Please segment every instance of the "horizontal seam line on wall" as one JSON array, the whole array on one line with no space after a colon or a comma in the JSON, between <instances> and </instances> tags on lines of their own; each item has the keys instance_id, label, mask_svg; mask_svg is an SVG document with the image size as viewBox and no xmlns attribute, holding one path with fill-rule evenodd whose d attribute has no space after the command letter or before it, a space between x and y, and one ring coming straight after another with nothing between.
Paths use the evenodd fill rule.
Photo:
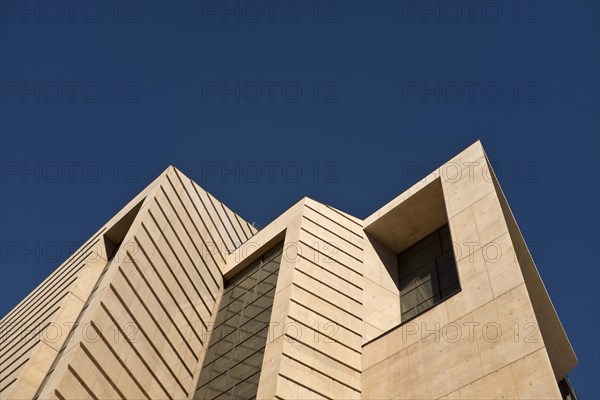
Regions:
<instances>
[{"instance_id":1,"label":"horizontal seam line on wall","mask_svg":"<svg viewBox=\"0 0 600 400\"><path fill-rule=\"evenodd\" d=\"M356 331L350 328L345 325L338 322L333 318L331 316L327 316L300 303L298 300L291 298L290 301L305 309L318 315L325 319L326 319L334 324L344 328L346 330L360 338L362 335ZM363 347L365 346L361 346L361 348Z\"/></svg>"},{"instance_id":2,"label":"horizontal seam line on wall","mask_svg":"<svg viewBox=\"0 0 600 400\"><path fill-rule=\"evenodd\" d=\"M111 386L119 395L123 399L127 398L122 392L104 369L93 356L83 341L82 343L81 341L80 346L83 352L87 357L94 365L103 377L108 381ZM80 377L81 379L80 383L83 382L83 378ZM96 398L95 394L91 395ZM68 366L71 367L71 365Z\"/></svg>"},{"instance_id":3,"label":"horizontal seam line on wall","mask_svg":"<svg viewBox=\"0 0 600 400\"><path fill-rule=\"evenodd\" d=\"M306 367L307 367L323 376L324 376L343 386L348 388L349 389L358 393L361 393L361 391L343 382L338 379L333 377L326 373L321 370L318 369L288 354L284 351L282 354L288 358Z\"/></svg>"},{"instance_id":4,"label":"horizontal seam line on wall","mask_svg":"<svg viewBox=\"0 0 600 400\"><path fill-rule=\"evenodd\" d=\"M349 284L362 292L363 290L364 289L347 279L341 276L336 274L330 270L327 269L311 260L307 257L301 254L297 254L301 259L305 260L321 269L322 270Z\"/></svg>"},{"instance_id":5,"label":"horizontal seam line on wall","mask_svg":"<svg viewBox=\"0 0 600 400\"><path fill-rule=\"evenodd\" d=\"M360 337L361 337L361 334L353 329L352 329L348 327L344 324L338 322L333 318L331 316L327 316L320 312L318 312L302 304L297 300L293 298L289 300L308 310L332 322L333 323L342 327L348 331Z\"/></svg>"},{"instance_id":6,"label":"horizontal seam line on wall","mask_svg":"<svg viewBox=\"0 0 600 400\"><path fill-rule=\"evenodd\" d=\"M163 326L161 326L154 315L150 310L147 304L143 300L128 278L125 274L124 270L119 266L118 270L125 280L127 284L146 312L158 330L162 335L167 343L171 348L176 355L179 360L190 376L193 377L193 373L189 367L184 361L177 348L179 346L175 346L164 330ZM195 356L193 353L192 351L192 355Z\"/></svg>"},{"instance_id":7,"label":"horizontal seam line on wall","mask_svg":"<svg viewBox=\"0 0 600 400\"><path fill-rule=\"evenodd\" d=\"M186 291L167 261L158 246L155 240L151 236L144 223L141 224L144 229L153 246L156 250L165 265L171 274L175 282L184 296L190 304L193 304ZM205 329L207 329L206 323L202 318L198 311L194 306L192 309L198 317L202 323Z\"/></svg>"},{"instance_id":8,"label":"horizontal seam line on wall","mask_svg":"<svg viewBox=\"0 0 600 400\"><path fill-rule=\"evenodd\" d=\"M310 290L303 287L295 282L292 285L314 296L336 308L356 319L361 322L364 320L360 317L348 311L341 306L338 305L326 299Z\"/></svg>"},{"instance_id":9,"label":"horizontal seam line on wall","mask_svg":"<svg viewBox=\"0 0 600 400\"><path fill-rule=\"evenodd\" d=\"M302 239L301 238L298 242L310 249L324 256L325 257L330 259L334 261L333 263L328 263L329 262L324 261L324 264L332 264L334 263L339 265L360 276L361 277L363 277L363 274L355 269L352 268L338 260L336 260L330 257L321 251L317 249L316 249L307 243ZM308 258L301 255L303 258L308 259ZM310 261L312 262L316 264L314 261Z\"/></svg>"},{"instance_id":10,"label":"horizontal seam line on wall","mask_svg":"<svg viewBox=\"0 0 600 400\"><path fill-rule=\"evenodd\" d=\"M363 229L363 225L347 215L346 215L338 210L326 204L325 205L326 207L332 211L338 214L344 218L355 224L362 229Z\"/></svg>"},{"instance_id":11,"label":"horizontal seam line on wall","mask_svg":"<svg viewBox=\"0 0 600 400\"><path fill-rule=\"evenodd\" d=\"M504 365L500 368L498 368L488 373L483 375L475 380L457 388L449 392L442 396L440 397L443 397L447 395L456 391L458 391L467 386L471 385L476 382L494 373L496 373L505 368L510 366L515 363L540 351L546 349L545 345L544 347L535 350L523 356L519 357L515 360L509 363Z\"/></svg>"},{"instance_id":12,"label":"horizontal seam line on wall","mask_svg":"<svg viewBox=\"0 0 600 400\"><path fill-rule=\"evenodd\" d=\"M319 391L315 390L315 389L304 384L294 379L289 377L285 374L279 373L279 377L280 376L312 392L316 393L321 396L329 400L334 400L334 398L328 396Z\"/></svg>"},{"instance_id":13,"label":"horizontal seam line on wall","mask_svg":"<svg viewBox=\"0 0 600 400\"><path fill-rule=\"evenodd\" d=\"M521 286L525 285L525 282L521 282L521 283L498 296L493 298L489 301L485 303L473 310L462 315L463 316L458 317L452 321L448 321L448 322L445 326L456 321L460 320L469 314L487 305ZM374 340L369 341L369 342L362 345L363 348L385 337L389 334L403 326L402 323L379 336ZM420 339L424 340L431 335L435 335L438 330L436 330ZM396 354L409 348L419 343L414 343L398 351ZM373 365L373 366L378 364L393 356L393 355L384 358L380 361ZM426 311L426 312L435 308L435 306ZM442 329L443 325L439 328ZM416 317L419 318L420 316Z\"/></svg>"},{"instance_id":14,"label":"horizontal seam line on wall","mask_svg":"<svg viewBox=\"0 0 600 400\"><path fill-rule=\"evenodd\" d=\"M94 400L98 400L98 398L85 382L79 375L71 365L70 364L66 366L68 370L79 383L82 387ZM121 398L124 399L125 397L118 391L116 392L119 392Z\"/></svg>"},{"instance_id":15,"label":"horizontal seam line on wall","mask_svg":"<svg viewBox=\"0 0 600 400\"><path fill-rule=\"evenodd\" d=\"M129 257L137 272L140 276L145 285L153 295L157 302L163 310L165 314L169 319L176 330L196 360L198 362L198 357L195 353L187 339L185 338L178 325L176 324L171 315L167 310L167 308L164 303L159 297L152 286L148 282L146 277L142 274L140 269L136 262L131 256L129 252L126 252L127 256ZM182 311L176 302L173 300L177 307Z\"/></svg>"},{"instance_id":16,"label":"horizontal seam line on wall","mask_svg":"<svg viewBox=\"0 0 600 400\"><path fill-rule=\"evenodd\" d=\"M58 289L45 299L44 298L44 303L34 310L30 311L30 315L24 316L17 321L2 327L2 335L1 339L4 347L13 340L6 340L16 332L14 329L19 327L21 325L28 323L29 326L36 321L38 321L40 316L45 314L47 311L55 306L70 293L69 289L72 284L76 281L77 277L74 277L69 284L59 290ZM24 317L28 317L24 321Z\"/></svg>"},{"instance_id":17,"label":"horizontal seam line on wall","mask_svg":"<svg viewBox=\"0 0 600 400\"><path fill-rule=\"evenodd\" d=\"M130 347L140 360L150 374L162 389L169 399L173 399L172 398L160 379L156 375L154 371L150 366L147 361L142 355L139 350L134 345L118 323L103 301L100 301L100 305L109 318L113 323L115 327L119 330L119 332L127 341Z\"/></svg>"},{"instance_id":18,"label":"horizontal seam line on wall","mask_svg":"<svg viewBox=\"0 0 600 400\"><path fill-rule=\"evenodd\" d=\"M220 286L212 270L209 266L193 238L182 218L164 190L161 185L161 189L168 203L170 208L177 218L192 244L192 247L195 249L213 282L218 290ZM180 198L178 198L180 204L184 210L190 222L198 234L198 236L206 248L213 262L214 267L218 269L216 261L209 250L204 240L191 216ZM158 200L158 197L154 197L167 221L169 221L163 208ZM178 238L183 248L184 246L180 238ZM175 230L171 223L171 227L175 233ZM188 257L193 261L188 252Z\"/></svg>"},{"instance_id":19,"label":"horizontal seam line on wall","mask_svg":"<svg viewBox=\"0 0 600 400\"><path fill-rule=\"evenodd\" d=\"M226 235L229 240L226 244L226 247L229 254L234 250L236 246L232 236L227 226L224 221L222 216L217 209L215 202L221 203L214 198L211 194L206 191L205 192L208 199L211 204L215 214L219 221L222 228ZM225 239L224 234L222 239ZM231 244L231 246L229 246L229 241Z\"/></svg>"},{"instance_id":20,"label":"horizontal seam line on wall","mask_svg":"<svg viewBox=\"0 0 600 400\"><path fill-rule=\"evenodd\" d=\"M454 217L463 212L467 209L473 206L473 205L489 195L495 192L495 188L492 188L490 191L484 194L479 198L475 201L473 202L469 205L459 210L460 211L453 212L453 214L450 218L449 216L448 219L454 218Z\"/></svg>"},{"instance_id":21,"label":"horizontal seam line on wall","mask_svg":"<svg viewBox=\"0 0 600 400\"><path fill-rule=\"evenodd\" d=\"M18 348L9 355L5 357L4 363L6 363L10 358L15 357L13 361L4 368L5 369L12 365L25 355L34 347L41 341L40 335L33 335L28 339L21 344ZM51 321L47 321L46 325L42 328L42 332L50 325ZM32 341L34 339L33 343L28 347L25 346ZM23 349L24 348L26 349L19 354L19 350ZM37 340L34 340L36 338L37 336Z\"/></svg>"},{"instance_id":22,"label":"horizontal seam line on wall","mask_svg":"<svg viewBox=\"0 0 600 400\"><path fill-rule=\"evenodd\" d=\"M316 333L325 337L355 353L360 356L362 353L358 350L354 349L340 341L320 331L315 331L312 327L301 321L297 318L290 315L289 314L288 318L299 324L300 324ZM310 348L329 357L343 365L347 366L347 367L356 371L357 372L361 372L359 369L355 368L350 365L343 362L331 356L303 341L297 339L289 335L286 335L294 340L296 340L301 343Z\"/></svg>"},{"instance_id":23,"label":"horizontal seam line on wall","mask_svg":"<svg viewBox=\"0 0 600 400\"><path fill-rule=\"evenodd\" d=\"M36 332L35 329L47 323L49 324L52 316L59 310L61 306L57 306L56 304L69 294L68 290L65 294L49 307L39 316L28 325L24 330L25 334L22 331L19 335L19 329L10 333L12 335L8 338L3 338L2 340L3 350L1 355L0 353L0 358L9 359L5 355L14 347L8 346L16 340L15 346L19 345L19 340L22 340L32 333L42 334L43 328ZM28 329L33 325L32 329ZM44 318L40 317L44 316Z\"/></svg>"},{"instance_id":24,"label":"horizontal seam line on wall","mask_svg":"<svg viewBox=\"0 0 600 400\"><path fill-rule=\"evenodd\" d=\"M40 291L56 279L65 270L70 268L75 259L80 257L80 255L88 251L94 245L99 242L98 236L103 233L106 228L104 227L94 236L90 239L66 260L28 295L18 304L8 314L4 316L0 322L4 323L13 318L14 313L20 312L20 310L34 300L38 295L38 290Z\"/></svg>"},{"instance_id":25,"label":"horizontal seam line on wall","mask_svg":"<svg viewBox=\"0 0 600 400\"><path fill-rule=\"evenodd\" d=\"M335 293L340 295L354 302L358 305L363 305L363 303L362 302L351 297L345 293L334 287L329 284L325 283L319 279L307 273L301 269L297 267L296 270L302 274L310 279L311 279L334 291Z\"/></svg>"},{"instance_id":26,"label":"horizontal seam line on wall","mask_svg":"<svg viewBox=\"0 0 600 400\"><path fill-rule=\"evenodd\" d=\"M26 304L22 304L16 314L13 314L9 319L5 319L9 316L6 316L1 322L3 325L17 318L21 319L27 315L23 314L42 299L48 297L50 290L54 294L58 285L60 286L59 282L63 282L61 284L70 279L86 265L87 258L93 253L89 250L84 258L72 262L61 271L62 274L57 275L52 278L52 282L48 281L45 285L44 281L38 288L33 291L41 290L36 295L28 300ZM71 285L74 280L67 285L67 287Z\"/></svg>"},{"instance_id":27,"label":"horizontal seam line on wall","mask_svg":"<svg viewBox=\"0 0 600 400\"><path fill-rule=\"evenodd\" d=\"M510 238L510 232L507 230L501 234L493 239L484 244L480 245L475 250L456 260L456 264L457 263L474 254L479 251L482 251L484 247L488 246L490 243L494 243L503 236L507 235L508 233ZM487 267L487 264L484 256L483 260L486 265ZM510 239L512 246L512 236ZM513 245L512 249L515 250Z\"/></svg>"},{"instance_id":28,"label":"horizontal seam line on wall","mask_svg":"<svg viewBox=\"0 0 600 400\"><path fill-rule=\"evenodd\" d=\"M208 234L208 236L212 242L216 247L216 242L213 236L196 203L192 198L192 196L179 175L176 170L176 175L178 180L182 186L187 198L191 204L202 225ZM169 179L169 181L180 203L188 216L200 238L204 244L216 268L218 269L218 263L211 251L209 250L204 237L200 233L199 229L183 201L182 196L179 195L175 189L173 184ZM190 184L196 193L197 197L200 201L200 205L208 215L208 211L202 202L196 190L192 181L190 179ZM217 247L217 251L224 263L226 259Z\"/></svg>"},{"instance_id":29,"label":"horizontal seam line on wall","mask_svg":"<svg viewBox=\"0 0 600 400\"><path fill-rule=\"evenodd\" d=\"M9 372L7 373L6 374L4 378L0 379L0 384L7 378L9 377L16 372L31 358L27 357L19 364L15 367ZM0 392L4 390L8 385L0 389ZM16 376L15 379L17 378Z\"/></svg>"},{"instance_id":30,"label":"horizontal seam line on wall","mask_svg":"<svg viewBox=\"0 0 600 400\"><path fill-rule=\"evenodd\" d=\"M17 377L16 377L10 381L7 385L0 389L0 393L1 392L5 390L17 381Z\"/></svg>"},{"instance_id":31,"label":"horizontal seam line on wall","mask_svg":"<svg viewBox=\"0 0 600 400\"><path fill-rule=\"evenodd\" d=\"M305 207L320 215L324 218L332 222L346 231L349 232L357 237L358 239L363 240L363 236L348 228L338 222L332 218L326 215L320 211L305 203Z\"/></svg>"},{"instance_id":32,"label":"horizontal seam line on wall","mask_svg":"<svg viewBox=\"0 0 600 400\"><path fill-rule=\"evenodd\" d=\"M73 283L77 280L77 277L72 277L68 283L61 287L53 288L52 293L48 293L44 298L37 300L43 304L38 303L37 307L32 310L28 310L26 315L19 316L18 320L3 324L3 331L2 340L5 340L8 334L12 333L10 326L14 327L24 323L27 320L32 318L32 314L38 314L41 310L45 310L49 304L53 301L56 303L56 297L61 295L61 299L69 293L69 289ZM65 292L64 295L60 293Z\"/></svg>"},{"instance_id":33,"label":"horizontal seam line on wall","mask_svg":"<svg viewBox=\"0 0 600 400\"><path fill-rule=\"evenodd\" d=\"M155 198L157 204L168 225L171 229L180 246L183 250L190 262L194 270L200 279L204 287L214 303L215 297L212 292L208 284L202 275L198 267L189 253L188 248L184 244L180 236L168 217L166 213L157 198ZM201 254L196 250L200 255L202 263L208 271L209 277L211 274ZM181 219L178 214L176 210L171 205L171 209L180 222L182 223ZM193 248L195 248L195 244L189 235L186 228L182 225L184 230L190 239Z\"/></svg>"},{"instance_id":34,"label":"horizontal seam line on wall","mask_svg":"<svg viewBox=\"0 0 600 400\"><path fill-rule=\"evenodd\" d=\"M157 355L161 360L174 379L178 384L182 390L186 395L188 394L183 384L172 369L168 362L164 358L161 353L156 346L152 341L141 324L138 322L137 318L133 315L131 311L127 306L115 287L110 282L109 286L111 290L127 314L135 324L138 329L146 339L149 346Z\"/></svg>"},{"instance_id":35,"label":"horizontal seam line on wall","mask_svg":"<svg viewBox=\"0 0 600 400\"><path fill-rule=\"evenodd\" d=\"M323 242L330 245L330 247L332 243L336 246L332 246L333 247L339 251L345 254L349 257L353 259L362 264L364 262L346 251L344 250L339 246L335 245L335 243L334 242L330 242L305 228L301 226L300 229L305 232Z\"/></svg>"},{"instance_id":36,"label":"horizontal seam line on wall","mask_svg":"<svg viewBox=\"0 0 600 400\"><path fill-rule=\"evenodd\" d=\"M172 254L184 275L192 288L200 299L205 308L209 318L211 314L211 307L209 307L204 298L201 294L199 289L190 275L187 269L183 263L167 237L167 235L161 228L153 214L149 208L148 212L154 222L160 233L165 243ZM166 223L169 224L168 218ZM158 253L162 253L160 249Z\"/></svg>"},{"instance_id":37,"label":"horizontal seam line on wall","mask_svg":"<svg viewBox=\"0 0 600 400\"><path fill-rule=\"evenodd\" d=\"M236 246L236 248L243 243L248 239L241 225L235 216L235 213L227 207L221 202L219 202L234 231L239 240L239 245ZM237 224L237 226L232 219L233 218ZM240 230L243 236L240 234ZM234 245L235 247L235 242Z\"/></svg>"},{"instance_id":38,"label":"horizontal seam line on wall","mask_svg":"<svg viewBox=\"0 0 600 400\"><path fill-rule=\"evenodd\" d=\"M134 234L134 239L138 244L138 246L144 255L157 278L158 278L173 302L179 310L194 334L202 345L204 345L204 343L200 337L200 336L192 324L188 317L184 312L172 291L167 285L162 276L158 273L158 269L150 259L148 255L141 244L138 238ZM133 257L127 252L130 258L133 262ZM137 271L141 274L141 269Z\"/></svg>"},{"instance_id":39,"label":"horizontal seam line on wall","mask_svg":"<svg viewBox=\"0 0 600 400\"><path fill-rule=\"evenodd\" d=\"M192 205L199 217L213 243L218 245L213 233L209 227L208 223L205 219L209 220L212 224L214 230L221 240L221 244L225 246L225 242L221 236L220 232L212 218L212 217L193 181L188 179L191 187L196 195L197 201L195 201L185 185L178 171L176 169L175 173L183 189L186 193ZM221 258L222 262L225 263L225 258L220 249L217 245L217 247L217 252ZM205 217L202 216L199 207L203 208L205 213ZM198 200L200 204L196 204ZM174 186L171 182L172 187L174 188ZM174 189L176 194L178 192ZM200 190L204 190L200 188Z\"/></svg>"},{"instance_id":40,"label":"horizontal seam line on wall","mask_svg":"<svg viewBox=\"0 0 600 400\"><path fill-rule=\"evenodd\" d=\"M125 362L121 358L110 344L110 343L106 338L102 332L99 326L92 320L91 325L96 331L98 335L102 341L109 350L109 351L136 384L142 393L149 399L150 397L131 370L130 370Z\"/></svg>"},{"instance_id":41,"label":"horizontal seam line on wall","mask_svg":"<svg viewBox=\"0 0 600 400\"><path fill-rule=\"evenodd\" d=\"M309 217L304 214L303 213L302 218L306 220L320 228L339 239L343 242L349 245L362 252L363 248L355 244L349 240L341 236ZM350 253L345 252L348 254Z\"/></svg>"}]
</instances>

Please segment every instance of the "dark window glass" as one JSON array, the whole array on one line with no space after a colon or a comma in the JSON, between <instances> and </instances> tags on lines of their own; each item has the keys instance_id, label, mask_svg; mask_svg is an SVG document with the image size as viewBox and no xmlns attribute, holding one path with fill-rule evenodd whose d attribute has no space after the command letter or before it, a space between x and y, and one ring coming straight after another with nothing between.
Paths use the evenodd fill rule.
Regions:
<instances>
[{"instance_id":1,"label":"dark window glass","mask_svg":"<svg viewBox=\"0 0 600 400\"><path fill-rule=\"evenodd\" d=\"M402 321L406 321L425 311L460 290L455 258L453 252L451 238L447 224L401 253L398 258Z\"/></svg>"},{"instance_id":2,"label":"dark window glass","mask_svg":"<svg viewBox=\"0 0 600 400\"><path fill-rule=\"evenodd\" d=\"M268 252L230 281L226 283L214 324L194 398L210 400L215 399L249 399L256 396L263 357L269 329L269 325L283 245L281 244Z\"/></svg>"}]
</instances>

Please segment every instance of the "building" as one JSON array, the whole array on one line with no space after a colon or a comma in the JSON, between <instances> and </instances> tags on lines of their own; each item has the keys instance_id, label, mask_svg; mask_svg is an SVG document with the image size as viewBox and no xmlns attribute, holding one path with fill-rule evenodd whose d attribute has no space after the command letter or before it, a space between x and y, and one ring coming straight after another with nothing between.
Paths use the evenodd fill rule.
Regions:
<instances>
[{"instance_id":1,"label":"building","mask_svg":"<svg viewBox=\"0 0 600 400\"><path fill-rule=\"evenodd\" d=\"M2 320L0 396L4 398L102 399L106 398L233 399L393 399L574 398L565 376L578 362L479 141L478 141L363 221L305 197L264 228L259 231L174 168L169 167Z\"/></svg>"}]
</instances>

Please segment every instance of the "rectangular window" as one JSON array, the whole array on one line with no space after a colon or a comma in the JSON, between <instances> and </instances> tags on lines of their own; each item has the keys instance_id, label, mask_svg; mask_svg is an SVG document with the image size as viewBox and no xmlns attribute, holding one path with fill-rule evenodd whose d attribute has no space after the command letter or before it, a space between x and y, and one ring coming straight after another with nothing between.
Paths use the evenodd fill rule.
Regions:
<instances>
[{"instance_id":1,"label":"rectangular window","mask_svg":"<svg viewBox=\"0 0 600 400\"><path fill-rule=\"evenodd\" d=\"M460 287L448 224L444 226L437 230L398 255L399 280L402 321L406 321L420 314L459 291Z\"/></svg>"}]
</instances>

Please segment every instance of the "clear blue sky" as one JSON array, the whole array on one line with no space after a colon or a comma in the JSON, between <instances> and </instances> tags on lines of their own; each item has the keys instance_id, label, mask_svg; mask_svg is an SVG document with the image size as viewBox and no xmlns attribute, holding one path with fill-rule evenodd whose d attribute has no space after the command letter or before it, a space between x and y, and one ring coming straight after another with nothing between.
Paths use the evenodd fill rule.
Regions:
<instances>
[{"instance_id":1,"label":"clear blue sky","mask_svg":"<svg viewBox=\"0 0 600 400\"><path fill-rule=\"evenodd\" d=\"M581 362L570 376L582 398L599 398L599 111L599 3L595 1L471 2L434 2L391 1L285 2L275 8L268 2L230 2L227 9L213 1L70 2L30 1L26 11L21 2L0 1L1 208L1 315L5 314L66 258L74 243L81 243L171 163L243 216L263 226L304 195L364 218L428 172L479 138L495 165L504 191L537 261L538 268Z\"/></svg>"}]
</instances>

